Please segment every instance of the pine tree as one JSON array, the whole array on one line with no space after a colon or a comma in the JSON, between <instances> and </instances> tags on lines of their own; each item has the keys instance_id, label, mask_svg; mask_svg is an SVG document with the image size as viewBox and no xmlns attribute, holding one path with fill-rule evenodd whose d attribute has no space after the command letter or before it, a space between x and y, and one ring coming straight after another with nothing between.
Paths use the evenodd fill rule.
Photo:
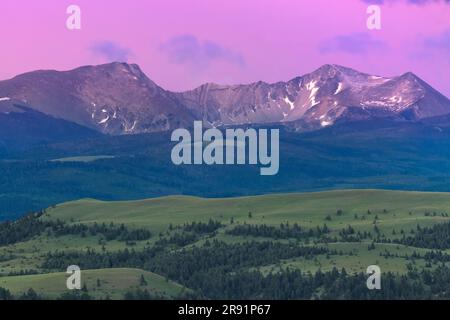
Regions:
<instances>
[{"instance_id":1,"label":"pine tree","mask_svg":"<svg viewBox=\"0 0 450 320\"><path fill-rule=\"evenodd\" d=\"M142 274L140 277L140 286L146 286L147 284L147 282L144 276Z\"/></svg>"}]
</instances>

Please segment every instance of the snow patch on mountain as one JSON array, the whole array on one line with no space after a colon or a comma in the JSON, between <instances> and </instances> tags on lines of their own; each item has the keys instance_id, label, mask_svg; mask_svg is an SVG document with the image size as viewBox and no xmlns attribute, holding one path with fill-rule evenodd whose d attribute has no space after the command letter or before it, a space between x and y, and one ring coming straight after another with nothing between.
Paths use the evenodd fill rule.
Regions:
<instances>
[{"instance_id":1,"label":"snow patch on mountain","mask_svg":"<svg viewBox=\"0 0 450 320\"><path fill-rule=\"evenodd\" d=\"M295 107L294 103L286 96L284 99L285 102L290 106L290 110L293 110Z\"/></svg>"},{"instance_id":2,"label":"snow patch on mountain","mask_svg":"<svg viewBox=\"0 0 450 320\"><path fill-rule=\"evenodd\" d=\"M97 123L101 124L104 124L109 121L110 118L109 115L107 117L103 119L99 122Z\"/></svg>"},{"instance_id":3,"label":"snow patch on mountain","mask_svg":"<svg viewBox=\"0 0 450 320\"><path fill-rule=\"evenodd\" d=\"M129 126L125 125L125 132L130 133L134 132L135 129L138 122L136 121L138 120L134 120L134 121L131 127L127 127Z\"/></svg>"},{"instance_id":4,"label":"snow patch on mountain","mask_svg":"<svg viewBox=\"0 0 450 320\"><path fill-rule=\"evenodd\" d=\"M311 107L321 103L316 101L316 95L319 89L318 85L317 87L316 85L318 81L316 80L311 80L306 86L307 90L311 91L310 92L309 97L309 101L311 105Z\"/></svg>"},{"instance_id":5,"label":"snow patch on mountain","mask_svg":"<svg viewBox=\"0 0 450 320\"><path fill-rule=\"evenodd\" d=\"M341 82L339 82L338 87L334 93L334 95L336 95L340 93L342 91L343 87L343 83Z\"/></svg>"}]
</instances>

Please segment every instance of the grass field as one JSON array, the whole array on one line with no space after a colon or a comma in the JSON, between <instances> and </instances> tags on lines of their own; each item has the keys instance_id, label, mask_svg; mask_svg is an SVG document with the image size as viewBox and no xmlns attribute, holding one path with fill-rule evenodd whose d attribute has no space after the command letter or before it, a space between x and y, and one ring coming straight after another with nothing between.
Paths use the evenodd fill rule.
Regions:
<instances>
[{"instance_id":1,"label":"grass field","mask_svg":"<svg viewBox=\"0 0 450 320\"><path fill-rule=\"evenodd\" d=\"M232 218L239 222L249 221L247 213L252 212L252 223L261 223L277 225L283 222L297 223L307 226L314 226L321 225L326 222L330 227L340 227L350 223L361 229L372 227L372 219L355 221L354 215L364 216L369 209L373 216L377 215L380 219L380 225L384 228L414 228L418 222L425 225L441 222L447 219L442 217L425 217L424 212L450 212L450 193L436 193L370 190L343 190L312 193L275 194L249 197L210 199L182 196L173 196L137 201L105 202L87 199L61 204L47 211L47 218L69 221L73 220L84 223L103 222L108 223L112 221L133 226L145 226L155 231L161 231L166 230L169 224L177 225L192 221L206 221L211 218L226 222ZM339 217L335 215L337 210L342 210L343 214ZM324 221L329 214L333 217L331 221Z\"/></svg>"},{"instance_id":2,"label":"grass field","mask_svg":"<svg viewBox=\"0 0 450 320\"><path fill-rule=\"evenodd\" d=\"M135 288L146 289L151 293L163 296L167 298L173 298L178 296L183 290L182 286L171 281L168 281L163 277L147 271L136 269L124 268L116 269L84 270L82 273L82 282L93 296L98 299L104 299L108 297L112 299L119 299L123 297L124 291ZM0 278L0 287L6 288L15 294L21 294L31 288L38 292L44 292L48 298L56 298L62 294L69 291L66 286L67 273L51 273L45 274L3 277ZM143 276L148 285L140 285L141 276Z\"/></svg>"},{"instance_id":3,"label":"grass field","mask_svg":"<svg viewBox=\"0 0 450 320\"><path fill-rule=\"evenodd\" d=\"M81 224L105 223L123 224L130 228L144 228L152 231L152 237L144 241L136 241L131 247L127 243L114 240L101 243L98 236L69 235L54 237L43 234L32 239L0 248L0 283L0 287L5 287L16 293L26 291L30 286L51 296L56 296L65 290L65 280L67 276L64 272L48 274L40 265L46 252L65 251L85 251L89 249L115 251L127 248L137 250L152 245L172 227L194 222L206 222L210 219L221 221L224 225L213 237L228 243L239 243L251 240L262 241L274 239L245 236L231 236L225 232L237 225L248 224L262 224L278 226L282 223L297 224L310 229L326 224L331 230L330 236L338 236L341 229L351 226L357 231L373 231L375 220L380 232L394 239L400 236L400 231L407 233L417 228L450 221L450 193L432 193L377 190L346 190L311 193L274 194L248 197L211 199L183 196L174 196L134 201L107 202L89 199L63 203L47 209L40 219L49 220L62 220L69 224ZM324 246L343 253L339 255L318 255L313 259L295 258L282 260L272 265L263 265L256 268L264 273L274 272L287 267L309 272L344 268L350 272L365 272L368 265L377 264L382 270L403 274L407 272L407 264L412 262L404 257L417 253L423 254L432 250L389 243L377 243L375 248L369 249L370 241L356 242L342 242L322 244L306 243L311 246ZM89 291L97 298L106 297L119 298L127 289L136 287L142 273L148 280L148 291L161 293L168 297L174 297L181 292L182 286L149 272L135 269L103 269L86 271L84 275ZM46 274L22 276L10 276L6 275L30 269ZM201 246L207 239L203 238L187 246L187 250L193 245ZM425 261L418 259L415 263L416 267L426 268ZM98 278L102 285L98 289L95 285ZM388 258L382 255L387 252L392 255ZM450 254L450 248L442 251ZM285 239L276 241L289 242Z\"/></svg>"}]
</instances>

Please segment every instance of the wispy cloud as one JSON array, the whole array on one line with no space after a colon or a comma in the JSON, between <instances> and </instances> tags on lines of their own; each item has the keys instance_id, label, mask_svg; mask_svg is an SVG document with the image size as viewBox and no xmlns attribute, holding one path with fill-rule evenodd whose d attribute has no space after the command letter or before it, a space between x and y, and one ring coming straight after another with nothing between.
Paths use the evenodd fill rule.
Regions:
<instances>
[{"instance_id":1,"label":"wispy cloud","mask_svg":"<svg viewBox=\"0 0 450 320\"><path fill-rule=\"evenodd\" d=\"M424 41L424 44L426 48L431 48L446 51L450 54L450 29L449 29L438 35L426 38Z\"/></svg>"},{"instance_id":2,"label":"wispy cloud","mask_svg":"<svg viewBox=\"0 0 450 320\"><path fill-rule=\"evenodd\" d=\"M161 50L166 53L168 58L171 63L180 64L186 64L197 69L205 69L209 67L212 62L219 61L223 61L241 67L245 66L245 59L241 54L230 49L226 48L215 42L211 41L200 41L195 35L182 35L171 38L161 45Z\"/></svg>"},{"instance_id":3,"label":"wispy cloud","mask_svg":"<svg viewBox=\"0 0 450 320\"><path fill-rule=\"evenodd\" d=\"M386 49L386 44L380 40L374 39L372 35L368 33L356 33L352 34L344 35L339 35L324 41L320 43L319 48L320 53L327 53L342 52L350 54L364 54L370 51L375 50Z\"/></svg>"},{"instance_id":4,"label":"wispy cloud","mask_svg":"<svg viewBox=\"0 0 450 320\"><path fill-rule=\"evenodd\" d=\"M100 41L94 43L90 46L90 50L96 55L100 56L109 60L114 61L127 62L129 57L131 54L131 50L116 43L111 41Z\"/></svg>"}]
</instances>

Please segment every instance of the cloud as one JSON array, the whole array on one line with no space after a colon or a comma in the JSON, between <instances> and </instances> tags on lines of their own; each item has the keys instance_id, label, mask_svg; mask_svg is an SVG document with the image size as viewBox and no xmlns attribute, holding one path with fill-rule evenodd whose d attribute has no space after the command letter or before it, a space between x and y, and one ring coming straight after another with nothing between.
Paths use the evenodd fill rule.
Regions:
<instances>
[{"instance_id":1,"label":"cloud","mask_svg":"<svg viewBox=\"0 0 450 320\"><path fill-rule=\"evenodd\" d=\"M166 53L169 61L176 64L186 64L197 69L205 69L209 67L212 62L219 61L223 61L241 67L245 67L245 60L241 54L211 41L201 41L196 37L192 35L181 35L172 38L161 45L161 50Z\"/></svg>"},{"instance_id":2,"label":"cloud","mask_svg":"<svg viewBox=\"0 0 450 320\"><path fill-rule=\"evenodd\" d=\"M403 2L409 4L420 5L424 5L434 3L443 3L450 4L450 0L361 0L364 2L368 4L382 4Z\"/></svg>"},{"instance_id":3,"label":"cloud","mask_svg":"<svg viewBox=\"0 0 450 320\"><path fill-rule=\"evenodd\" d=\"M130 55L131 55L131 51L127 48L123 47L116 43L111 41L99 41L91 45L90 49L94 54L102 57L112 61L127 62Z\"/></svg>"},{"instance_id":4,"label":"cloud","mask_svg":"<svg viewBox=\"0 0 450 320\"><path fill-rule=\"evenodd\" d=\"M429 61L435 59L440 59L437 57L445 57L450 62L450 28L440 34L434 36L430 36L420 39L416 47L416 50L411 55L416 59L424 60Z\"/></svg>"},{"instance_id":5,"label":"cloud","mask_svg":"<svg viewBox=\"0 0 450 320\"><path fill-rule=\"evenodd\" d=\"M384 42L379 40L374 39L372 35L368 33L353 33L355 34L343 35L339 35L325 41L321 42L319 46L319 50L321 53L325 53L342 52L350 54L364 54L370 51L383 49L387 48Z\"/></svg>"},{"instance_id":6,"label":"cloud","mask_svg":"<svg viewBox=\"0 0 450 320\"><path fill-rule=\"evenodd\" d=\"M420 36L416 38L413 49L410 50L410 55L413 59L418 60L425 62L436 61L440 61L441 57L447 58L450 62L450 28L442 33L431 36Z\"/></svg>"},{"instance_id":7,"label":"cloud","mask_svg":"<svg viewBox=\"0 0 450 320\"><path fill-rule=\"evenodd\" d=\"M439 49L439 50L448 51L449 55L450 53L450 28L442 33L436 36L428 37L424 40L424 44L426 48Z\"/></svg>"}]
</instances>

